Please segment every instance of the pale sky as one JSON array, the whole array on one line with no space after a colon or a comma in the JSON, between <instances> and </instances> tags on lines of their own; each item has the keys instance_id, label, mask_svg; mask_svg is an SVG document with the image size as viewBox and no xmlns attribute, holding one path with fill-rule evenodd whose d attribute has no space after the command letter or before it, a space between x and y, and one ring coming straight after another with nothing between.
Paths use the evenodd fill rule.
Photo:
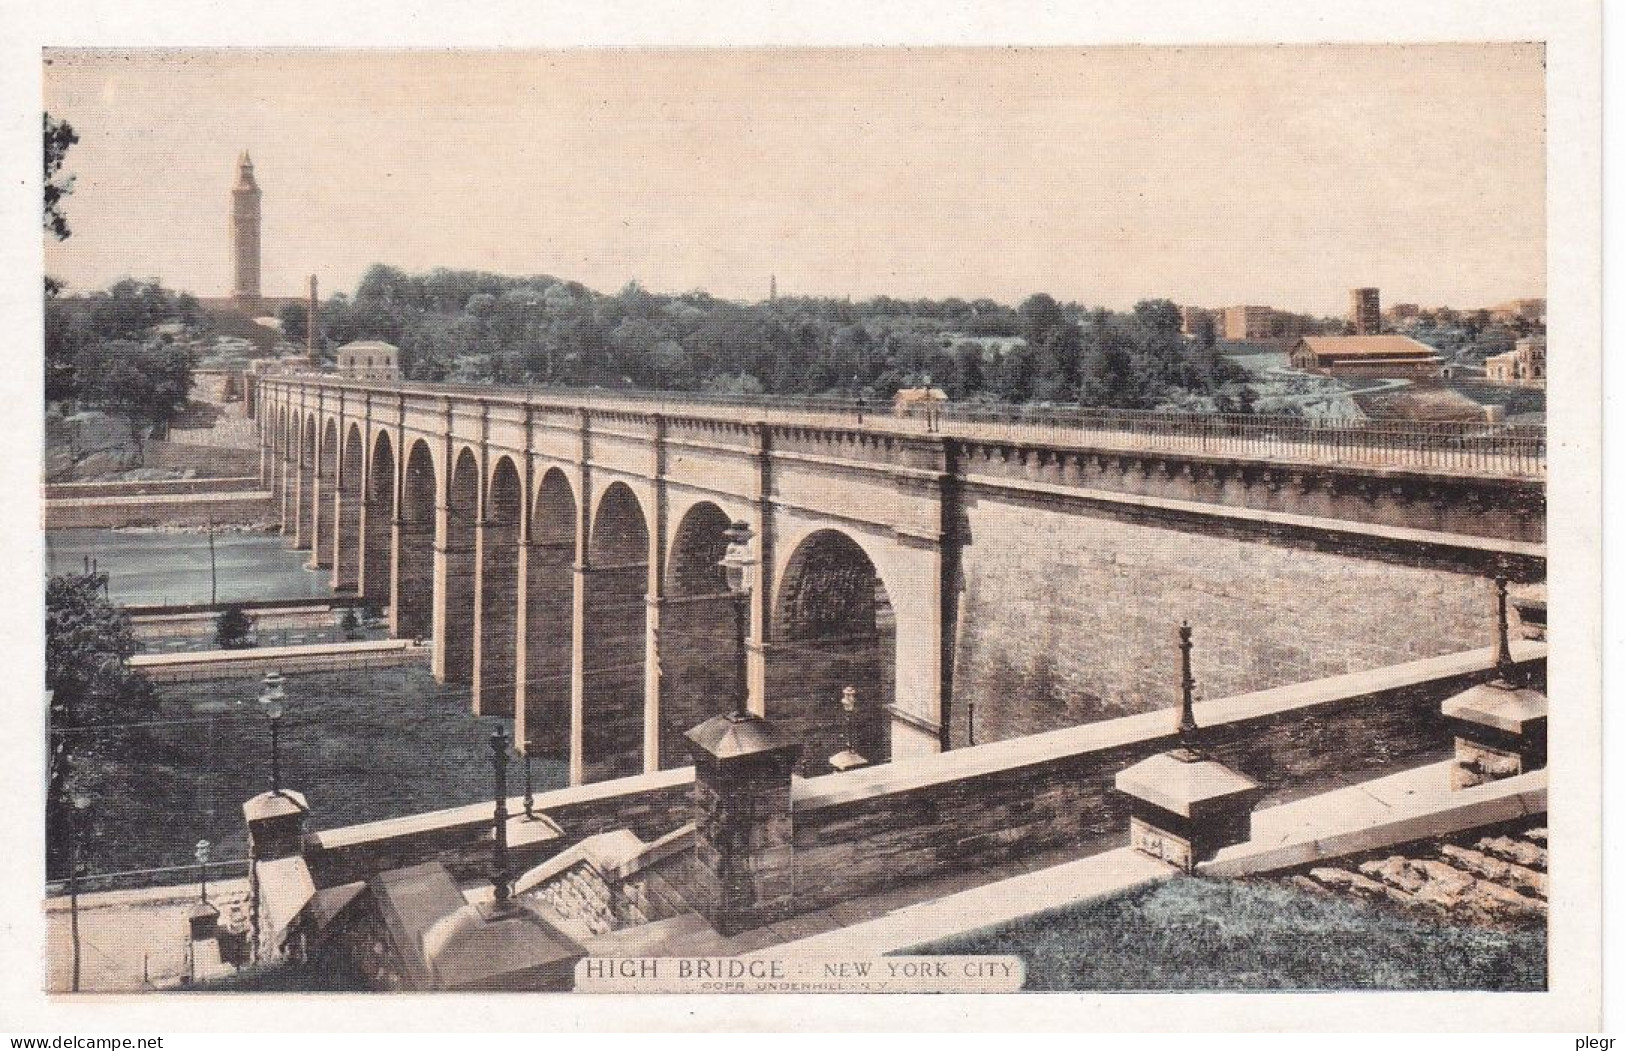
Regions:
<instances>
[{"instance_id":1,"label":"pale sky","mask_svg":"<svg viewBox=\"0 0 1625 1051\"><path fill-rule=\"evenodd\" d=\"M1544 57L1540 45L1465 45L1010 49L430 51L47 51L45 108L73 123L82 141L68 153L70 241L46 244L46 270L82 292L134 275L205 295L224 295L230 284L227 216L237 154L250 150L263 193L263 288L268 295L299 294L306 274L347 293L374 261L417 271L439 266L558 276L611 292L633 279L656 291L707 290L724 298L764 299L772 273L782 294L991 297L1012 303L1034 291L1117 308L1151 296L1210 306L1247 302L1340 316L1353 286L1379 286L1383 301L1474 306L1545 293Z\"/></svg>"}]
</instances>

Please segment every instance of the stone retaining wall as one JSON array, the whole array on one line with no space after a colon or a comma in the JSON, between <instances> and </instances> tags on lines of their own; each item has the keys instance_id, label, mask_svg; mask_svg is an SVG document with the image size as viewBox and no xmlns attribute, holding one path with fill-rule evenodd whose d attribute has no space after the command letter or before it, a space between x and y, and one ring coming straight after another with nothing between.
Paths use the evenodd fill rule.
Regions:
<instances>
[{"instance_id":1,"label":"stone retaining wall","mask_svg":"<svg viewBox=\"0 0 1625 1051\"><path fill-rule=\"evenodd\" d=\"M488 877L491 861L490 834L493 808L490 802L308 834L303 852L318 888L364 879L376 872L436 860L444 862L457 878ZM652 842L689 820L693 767L538 793L534 805L562 828L566 838L541 844L533 851L511 847L514 871L519 872L594 834L625 828ZM523 800L517 797L509 801L509 813L523 813Z\"/></svg>"},{"instance_id":2,"label":"stone retaining wall","mask_svg":"<svg viewBox=\"0 0 1625 1051\"><path fill-rule=\"evenodd\" d=\"M914 760L905 766L881 767L794 785L796 909L803 912L874 893L893 884L991 864L1062 846L1096 843L1103 849L1127 844L1127 801L1111 789L1114 773L1176 743L1174 712L1165 710ZM1196 706L1205 746L1216 758L1265 784L1264 804L1275 804L1444 758L1451 753L1451 737L1438 710L1442 699L1494 676L1490 652L1482 650L1255 693ZM1514 648L1526 665L1544 677L1544 649Z\"/></svg>"},{"instance_id":3,"label":"stone retaining wall","mask_svg":"<svg viewBox=\"0 0 1625 1051\"><path fill-rule=\"evenodd\" d=\"M281 510L268 491L203 494L166 495L47 500L44 505L44 524L47 529L154 527L159 526L204 527L210 525L261 525L275 522Z\"/></svg>"}]
</instances>

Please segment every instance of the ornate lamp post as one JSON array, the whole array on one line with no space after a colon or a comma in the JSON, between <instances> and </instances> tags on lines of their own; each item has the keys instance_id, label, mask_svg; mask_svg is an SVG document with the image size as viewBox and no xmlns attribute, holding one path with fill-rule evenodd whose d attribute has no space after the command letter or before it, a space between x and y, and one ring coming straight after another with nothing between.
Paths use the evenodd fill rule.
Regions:
<instances>
[{"instance_id":1,"label":"ornate lamp post","mask_svg":"<svg viewBox=\"0 0 1625 1051\"><path fill-rule=\"evenodd\" d=\"M1497 608L1497 631L1494 654L1498 678L1503 682L1519 686L1523 685L1522 678L1510 652L1508 605L1508 579L1499 575L1495 580Z\"/></svg>"},{"instance_id":2,"label":"ornate lamp post","mask_svg":"<svg viewBox=\"0 0 1625 1051\"><path fill-rule=\"evenodd\" d=\"M755 534L745 521L734 521L725 533L729 543L723 558L718 564L724 571L727 584L733 603L736 650L736 670L734 710L730 717L735 721L743 721L749 718L746 644L749 603L754 581L756 561L749 545Z\"/></svg>"},{"instance_id":3,"label":"ornate lamp post","mask_svg":"<svg viewBox=\"0 0 1625 1051\"><path fill-rule=\"evenodd\" d=\"M1179 644L1181 652L1181 710L1178 731L1180 746L1172 755L1183 762L1195 762L1204 758L1197 741L1199 729L1194 717L1193 702L1194 681L1191 669L1192 631L1187 621L1179 627Z\"/></svg>"},{"instance_id":4,"label":"ornate lamp post","mask_svg":"<svg viewBox=\"0 0 1625 1051\"><path fill-rule=\"evenodd\" d=\"M200 902L207 904L208 900L207 893L207 865L209 861L211 852L211 843L206 839L202 839L196 844L194 856L199 868L200 894Z\"/></svg>"},{"instance_id":5,"label":"ornate lamp post","mask_svg":"<svg viewBox=\"0 0 1625 1051\"><path fill-rule=\"evenodd\" d=\"M868 759L855 750L855 726L857 703L857 692L854 686L848 685L842 689L839 702L843 711L844 723L844 750L829 758L829 763L836 773L842 773L870 765Z\"/></svg>"},{"instance_id":6,"label":"ornate lamp post","mask_svg":"<svg viewBox=\"0 0 1625 1051\"><path fill-rule=\"evenodd\" d=\"M511 884L509 872L507 829L508 817L506 804L507 790L506 768L509 756L509 741L503 726L499 724L489 739L495 780L494 834L495 854L493 875L494 899L499 908L509 900L511 893Z\"/></svg>"},{"instance_id":7,"label":"ornate lamp post","mask_svg":"<svg viewBox=\"0 0 1625 1051\"><path fill-rule=\"evenodd\" d=\"M284 678L279 672L273 670L265 675L263 682L264 689L257 701L269 720L271 751L271 790L274 795L281 796L279 748L279 724L283 714L283 703L285 699Z\"/></svg>"},{"instance_id":8,"label":"ornate lamp post","mask_svg":"<svg viewBox=\"0 0 1625 1051\"><path fill-rule=\"evenodd\" d=\"M529 730L527 725L526 740L520 743L520 753L523 761L524 779L524 790L523 803L525 819L535 821L534 804L534 797L532 773L532 745L528 739Z\"/></svg>"},{"instance_id":9,"label":"ornate lamp post","mask_svg":"<svg viewBox=\"0 0 1625 1051\"><path fill-rule=\"evenodd\" d=\"M69 865L70 928L72 955L71 991L80 992L81 970L81 944L79 927L78 898L79 881L86 871L82 859L81 838L78 834L77 815L89 808L91 800L86 796L75 791L70 797L66 812Z\"/></svg>"}]
</instances>

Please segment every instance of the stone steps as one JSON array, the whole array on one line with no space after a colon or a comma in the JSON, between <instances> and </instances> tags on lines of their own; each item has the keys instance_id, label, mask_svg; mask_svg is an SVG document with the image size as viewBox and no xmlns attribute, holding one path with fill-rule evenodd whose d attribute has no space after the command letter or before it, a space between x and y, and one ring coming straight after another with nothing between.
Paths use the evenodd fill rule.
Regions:
<instances>
[{"instance_id":1,"label":"stone steps","mask_svg":"<svg viewBox=\"0 0 1625 1051\"><path fill-rule=\"evenodd\" d=\"M1547 849L1535 842L1504 836L1480 838L1476 845L1477 849L1505 861L1542 872L1547 870Z\"/></svg>"}]
</instances>

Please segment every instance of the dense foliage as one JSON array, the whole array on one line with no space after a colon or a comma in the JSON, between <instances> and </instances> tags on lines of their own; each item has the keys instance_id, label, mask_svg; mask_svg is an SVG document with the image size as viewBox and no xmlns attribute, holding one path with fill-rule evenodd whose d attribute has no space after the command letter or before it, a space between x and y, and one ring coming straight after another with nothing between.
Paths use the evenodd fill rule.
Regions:
<instances>
[{"instance_id":1,"label":"dense foliage","mask_svg":"<svg viewBox=\"0 0 1625 1051\"><path fill-rule=\"evenodd\" d=\"M163 425L184 408L191 381L192 355L153 330L169 323L193 328L205 322L195 297L166 289L155 281L122 280L104 292L70 298L48 298L45 305L46 401L73 399L111 411L132 413L132 426Z\"/></svg>"},{"instance_id":2,"label":"dense foliage","mask_svg":"<svg viewBox=\"0 0 1625 1051\"><path fill-rule=\"evenodd\" d=\"M50 577L46 591L46 688L50 694L49 719L50 743L47 812L47 864L52 878L67 873L69 809L77 799L75 833L82 838L91 834L96 809L95 780L86 768L95 761L129 754L136 740L124 726L156 710L156 697L148 681L126 663L137 647L128 616L106 599L106 574L86 573Z\"/></svg>"},{"instance_id":3,"label":"dense foliage","mask_svg":"<svg viewBox=\"0 0 1625 1051\"><path fill-rule=\"evenodd\" d=\"M367 271L354 296L336 295L323 306L320 325L326 347L368 337L399 345L408 378L465 382L560 384L788 395L842 395L886 398L902 386L936 385L958 400L1150 407L1191 396L1240 397L1243 374L1206 344L1181 337L1178 307L1166 300L1146 300L1127 313L1091 309L1036 293L1014 308L986 299L915 300L796 297L742 305L698 292L662 296L631 284L612 296L552 277L514 278L479 272L439 269L416 275L379 264Z\"/></svg>"}]
</instances>

